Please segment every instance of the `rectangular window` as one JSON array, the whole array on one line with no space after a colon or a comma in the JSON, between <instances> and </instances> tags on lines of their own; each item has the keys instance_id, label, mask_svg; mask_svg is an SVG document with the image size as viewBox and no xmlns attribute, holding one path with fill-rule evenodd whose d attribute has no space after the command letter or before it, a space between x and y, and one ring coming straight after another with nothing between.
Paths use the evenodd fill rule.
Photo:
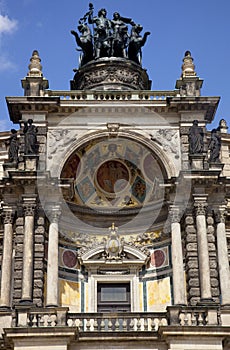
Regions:
<instances>
[{"instance_id":1,"label":"rectangular window","mask_svg":"<svg viewBox=\"0 0 230 350\"><path fill-rule=\"evenodd\" d=\"M97 290L98 308L97 306L98 311L105 312L113 312L118 311L116 312L130 311L130 283L99 283L98 286Z\"/></svg>"}]
</instances>

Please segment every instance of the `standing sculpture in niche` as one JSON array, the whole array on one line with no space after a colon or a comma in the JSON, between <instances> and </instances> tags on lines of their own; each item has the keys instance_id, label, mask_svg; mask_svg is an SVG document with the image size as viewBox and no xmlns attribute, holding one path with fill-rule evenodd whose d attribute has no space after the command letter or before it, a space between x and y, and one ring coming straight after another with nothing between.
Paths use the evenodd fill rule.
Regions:
<instances>
[{"instance_id":1,"label":"standing sculpture in niche","mask_svg":"<svg viewBox=\"0 0 230 350\"><path fill-rule=\"evenodd\" d=\"M33 121L34 120L30 119L28 121L24 123L23 134L24 132L24 139L25 145L24 152L26 155L33 154L37 154L37 128L34 124L33 126Z\"/></svg>"},{"instance_id":2,"label":"standing sculpture in niche","mask_svg":"<svg viewBox=\"0 0 230 350\"><path fill-rule=\"evenodd\" d=\"M83 52L83 55L80 63L80 67L92 60L95 60L104 57L116 57L127 58L141 65L142 54L141 49L145 44L148 36L151 32L145 32L143 36L140 34L143 28L140 24L136 24L131 18L122 17L118 12L114 12L113 17L111 20L107 18L107 11L103 8L99 10L97 16L93 16L93 4L89 3L89 10L79 21L78 29L81 35L72 30L71 32L75 37L77 44ZM88 25L92 25L92 30L93 34L91 37L91 32ZM131 27L131 33L129 33L128 23Z\"/></svg>"},{"instance_id":3,"label":"standing sculpture in niche","mask_svg":"<svg viewBox=\"0 0 230 350\"><path fill-rule=\"evenodd\" d=\"M11 135L9 141L9 147L8 152L9 162L12 163L18 163L18 154L19 144L17 136L17 131L15 129L11 129Z\"/></svg>"},{"instance_id":4,"label":"standing sculpture in niche","mask_svg":"<svg viewBox=\"0 0 230 350\"><path fill-rule=\"evenodd\" d=\"M221 145L221 139L219 135L218 134L216 129L213 129L211 132L211 137L210 142L208 148L210 151L210 153L209 162L218 163L220 163L220 158L219 160Z\"/></svg>"},{"instance_id":5,"label":"standing sculpture in niche","mask_svg":"<svg viewBox=\"0 0 230 350\"><path fill-rule=\"evenodd\" d=\"M203 153L204 147L204 143L203 139L204 137L203 130L202 128L198 126L198 121L196 120L193 121L193 125L194 126L190 127L189 134L189 140L190 154L199 154Z\"/></svg>"}]
</instances>

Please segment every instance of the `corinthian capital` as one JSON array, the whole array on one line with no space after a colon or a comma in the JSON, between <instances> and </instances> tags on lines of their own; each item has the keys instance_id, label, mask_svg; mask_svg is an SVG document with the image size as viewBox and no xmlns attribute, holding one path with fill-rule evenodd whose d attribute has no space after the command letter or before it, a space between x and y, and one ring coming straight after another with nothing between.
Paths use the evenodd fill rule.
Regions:
<instances>
[{"instance_id":1,"label":"corinthian capital","mask_svg":"<svg viewBox=\"0 0 230 350\"><path fill-rule=\"evenodd\" d=\"M15 215L15 211L12 209L3 209L2 218L3 216L3 223L6 224L13 224L14 219Z\"/></svg>"},{"instance_id":2,"label":"corinthian capital","mask_svg":"<svg viewBox=\"0 0 230 350\"><path fill-rule=\"evenodd\" d=\"M178 223L180 222L181 214L180 216L181 212L180 214L180 208L177 206L172 205L171 207L170 205L169 215L171 223Z\"/></svg>"},{"instance_id":3,"label":"corinthian capital","mask_svg":"<svg viewBox=\"0 0 230 350\"><path fill-rule=\"evenodd\" d=\"M55 207L50 207L48 210L48 216L51 224L52 223L58 223L59 220L61 215L61 211L60 206L53 206Z\"/></svg>"},{"instance_id":4,"label":"corinthian capital","mask_svg":"<svg viewBox=\"0 0 230 350\"><path fill-rule=\"evenodd\" d=\"M215 217L216 224L217 223L225 223L225 220L227 212L225 207L220 207L222 208L215 209L214 213Z\"/></svg>"},{"instance_id":5,"label":"corinthian capital","mask_svg":"<svg viewBox=\"0 0 230 350\"><path fill-rule=\"evenodd\" d=\"M197 216L199 215L203 215L205 216L207 211L207 207L208 205L206 199L206 197L194 197L194 204L195 212Z\"/></svg>"}]
</instances>

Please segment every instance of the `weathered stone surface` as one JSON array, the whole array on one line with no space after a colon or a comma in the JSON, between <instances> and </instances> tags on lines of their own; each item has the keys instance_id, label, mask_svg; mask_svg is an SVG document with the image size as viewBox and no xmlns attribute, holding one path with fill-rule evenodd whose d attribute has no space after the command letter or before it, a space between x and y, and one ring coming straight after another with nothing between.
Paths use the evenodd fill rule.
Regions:
<instances>
[{"instance_id":1,"label":"weathered stone surface","mask_svg":"<svg viewBox=\"0 0 230 350\"><path fill-rule=\"evenodd\" d=\"M34 269L36 270L43 269L43 262L41 261L35 261L34 264Z\"/></svg>"},{"instance_id":2,"label":"weathered stone surface","mask_svg":"<svg viewBox=\"0 0 230 350\"><path fill-rule=\"evenodd\" d=\"M188 283L190 287L200 287L199 286L199 279L197 278L190 278ZM190 289L190 293L191 291L192 288Z\"/></svg>"},{"instance_id":3,"label":"weathered stone surface","mask_svg":"<svg viewBox=\"0 0 230 350\"><path fill-rule=\"evenodd\" d=\"M214 220L212 216L208 216L207 219L207 224L209 225L213 225L214 224Z\"/></svg>"},{"instance_id":4,"label":"weathered stone surface","mask_svg":"<svg viewBox=\"0 0 230 350\"><path fill-rule=\"evenodd\" d=\"M191 269L187 272L188 278L192 278L197 277L199 276L199 272L198 269Z\"/></svg>"},{"instance_id":5,"label":"weathered stone surface","mask_svg":"<svg viewBox=\"0 0 230 350\"><path fill-rule=\"evenodd\" d=\"M37 221L37 225L41 225L42 227L44 224L44 218L43 217L39 217Z\"/></svg>"},{"instance_id":6,"label":"weathered stone surface","mask_svg":"<svg viewBox=\"0 0 230 350\"><path fill-rule=\"evenodd\" d=\"M208 226L207 229L207 233L210 234L214 234L215 230L213 226Z\"/></svg>"},{"instance_id":7,"label":"weathered stone surface","mask_svg":"<svg viewBox=\"0 0 230 350\"><path fill-rule=\"evenodd\" d=\"M22 217L18 217L16 220L16 226L23 225L24 223L24 218Z\"/></svg>"},{"instance_id":8,"label":"weathered stone surface","mask_svg":"<svg viewBox=\"0 0 230 350\"><path fill-rule=\"evenodd\" d=\"M189 260L187 264L189 268L194 269L198 269L198 260Z\"/></svg>"},{"instance_id":9,"label":"weathered stone surface","mask_svg":"<svg viewBox=\"0 0 230 350\"><path fill-rule=\"evenodd\" d=\"M211 278L211 286L214 287L218 287L219 285L219 283L217 279L215 278Z\"/></svg>"},{"instance_id":10,"label":"weathered stone surface","mask_svg":"<svg viewBox=\"0 0 230 350\"><path fill-rule=\"evenodd\" d=\"M39 288L43 288L43 281L41 280L34 280L34 288L39 289Z\"/></svg>"},{"instance_id":11,"label":"weathered stone surface","mask_svg":"<svg viewBox=\"0 0 230 350\"><path fill-rule=\"evenodd\" d=\"M197 250L197 243L188 243L186 246L186 248L188 252L193 252L191 251L196 252Z\"/></svg>"},{"instance_id":12,"label":"weathered stone surface","mask_svg":"<svg viewBox=\"0 0 230 350\"><path fill-rule=\"evenodd\" d=\"M34 242L37 243L44 243L45 239L43 235L36 234L34 238Z\"/></svg>"},{"instance_id":13,"label":"weathered stone surface","mask_svg":"<svg viewBox=\"0 0 230 350\"><path fill-rule=\"evenodd\" d=\"M44 246L45 245L41 244L36 243L34 246L34 252L44 252Z\"/></svg>"},{"instance_id":14,"label":"weathered stone surface","mask_svg":"<svg viewBox=\"0 0 230 350\"><path fill-rule=\"evenodd\" d=\"M45 232L45 230L43 226L38 226L37 228L36 226L35 233L36 234L41 234Z\"/></svg>"},{"instance_id":15,"label":"weathered stone surface","mask_svg":"<svg viewBox=\"0 0 230 350\"><path fill-rule=\"evenodd\" d=\"M196 297L200 296L200 289L198 288L190 288L189 292L190 296L198 296Z\"/></svg>"},{"instance_id":16,"label":"weathered stone surface","mask_svg":"<svg viewBox=\"0 0 230 350\"><path fill-rule=\"evenodd\" d=\"M220 292L219 288L211 288L213 298L214 297L219 297L220 294ZM217 299L219 302L219 298Z\"/></svg>"},{"instance_id":17,"label":"weathered stone surface","mask_svg":"<svg viewBox=\"0 0 230 350\"><path fill-rule=\"evenodd\" d=\"M216 251L216 248L214 243L208 243L208 247L209 251Z\"/></svg>"},{"instance_id":18,"label":"weathered stone surface","mask_svg":"<svg viewBox=\"0 0 230 350\"><path fill-rule=\"evenodd\" d=\"M194 226L193 228L191 225L191 229L188 230L190 231L186 236L186 240L189 244L190 242L193 243L197 241L197 239L196 234L193 234L193 232L195 232Z\"/></svg>"},{"instance_id":19,"label":"weathered stone surface","mask_svg":"<svg viewBox=\"0 0 230 350\"><path fill-rule=\"evenodd\" d=\"M39 279L43 280L44 274L42 270L35 270L34 273L34 277L35 279Z\"/></svg>"},{"instance_id":20,"label":"weathered stone surface","mask_svg":"<svg viewBox=\"0 0 230 350\"><path fill-rule=\"evenodd\" d=\"M24 231L24 227L22 226L17 226L16 229L16 233L18 234L22 234L23 236Z\"/></svg>"},{"instance_id":21,"label":"weathered stone surface","mask_svg":"<svg viewBox=\"0 0 230 350\"><path fill-rule=\"evenodd\" d=\"M185 224L187 225L191 225L194 224L194 220L192 216L186 216L185 220ZM187 226L186 229L187 231Z\"/></svg>"},{"instance_id":22,"label":"weathered stone surface","mask_svg":"<svg viewBox=\"0 0 230 350\"><path fill-rule=\"evenodd\" d=\"M41 289L35 289L33 295L33 297L39 299L37 298L42 298L43 292Z\"/></svg>"},{"instance_id":23,"label":"weathered stone surface","mask_svg":"<svg viewBox=\"0 0 230 350\"><path fill-rule=\"evenodd\" d=\"M15 271L16 270L22 270L22 266L23 266L22 260L18 261L17 259L14 264Z\"/></svg>"}]
</instances>

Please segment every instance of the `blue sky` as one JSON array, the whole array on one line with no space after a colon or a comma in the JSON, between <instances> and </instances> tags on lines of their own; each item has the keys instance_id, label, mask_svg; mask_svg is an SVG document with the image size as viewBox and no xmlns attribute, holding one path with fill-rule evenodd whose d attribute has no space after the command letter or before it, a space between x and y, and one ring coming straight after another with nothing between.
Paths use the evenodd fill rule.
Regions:
<instances>
[{"instance_id":1,"label":"blue sky","mask_svg":"<svg viewBox=\"0 0 230 350\"><path fill-rule=\"evenodd\" d=\"M221 118L226 119L230 127L230 110L228 106L230 75L230 47L229 43L230 29L230 0L195 0L191 1L179 0L166 0L162 1L150 0L93 0L95 15L101 7L106 8L108 13L107 17L111 19L113 12L118 11L122 16L131 17L134 21L143 25L145 31L152 32L143 50L143 66L147 71L152 82L152 90L174 90L176 80L180 77L182 61L185 51L190 50L194 59L197 74L205 81L201 92L203 96L221 96L221 101L216 114L215 121L209 128L215 127ZM9 130L12 126L9 120L5 96L23 96L23 91L21 87L21 79L25 77L28 71L29 60L34 49L38 50L42 61L44 75L49 81L50 90L70 90L69 82L73 76L73 68L78 67L78 56L74 39L70 33L71 29L76 29L79 18L88 10L89 0L53 0L0 0L0 131ZM16 130L19 125L15 125Z\"/></svg>"}]
</instances>

